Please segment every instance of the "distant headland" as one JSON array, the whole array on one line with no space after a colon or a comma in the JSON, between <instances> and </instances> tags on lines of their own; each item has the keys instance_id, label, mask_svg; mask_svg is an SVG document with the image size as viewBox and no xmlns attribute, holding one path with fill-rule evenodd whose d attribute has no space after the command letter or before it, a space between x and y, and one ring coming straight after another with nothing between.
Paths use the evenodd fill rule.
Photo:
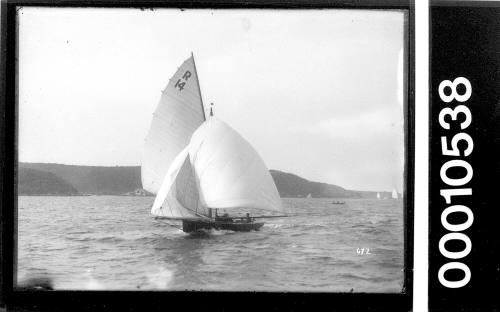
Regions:
<instances>
[{"instance_id":1,"label":"distant headland","mask_svg":"<svg viewBox=\"0 0 500 312\"><path fill-rule=\"evenodd\" d=\"M94 166L67 165L48 163L19 163L18 172L18 195L49 195L64 196L87 195L112 195L135 196L152 196L154 195L142 189L141 180L140 166L118 166L112 167ZM269 170L275 182L281 197L296 198L306 197L319 198L377 198L377 191L362 191L348 190L336 185L310 181L293 174L275 170ZM382 198L390 198L390 192L379 192Z\"/></svg>"}]
</instances>

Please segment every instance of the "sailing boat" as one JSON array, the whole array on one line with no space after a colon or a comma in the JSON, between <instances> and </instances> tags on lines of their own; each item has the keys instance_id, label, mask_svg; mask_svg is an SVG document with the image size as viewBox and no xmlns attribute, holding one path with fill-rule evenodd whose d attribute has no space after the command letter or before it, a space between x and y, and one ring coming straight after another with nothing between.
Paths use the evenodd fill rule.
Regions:
<instances>
[{"instance_id":1,"label":"sailing boat","mask_svg":"<svg viewBox=\"0 0 500 312\"><path fill-rule=\"evenodd\" d=\"M398 199L398 194L396 190L397 189L393 189L392 194L392 199Z\"/></svg>"},{"instance_id":2,"label":"sailing boat","mask_svg":"<svg viewBox=\"0 0 500 312\"><path fill-rule=\"evenodd\" d=\"M378 199L382 198L380 196L380 194L381 193L377 192L377 199Z\"/></svg>"},{"instance_id":3,"label":"sailing boat","mask_svg":"<svg viewBox=\"0 0 500 312\"><path fill-rule=\"evenodd\" d=\"M312 196L310 192L306 197L307 198L312 198Z\"/></svg>"},{"instance_id":4,"label":"sailing boat","mask_svg":"<svg viewBox=\"0 0 500 312\"><path fill-rule=\"evenodd\" d=\"M206 119L193 54L176 72L163 92L145 142L141 175L143 188L157 195L151 210L154 216L182 221L182 229L186 232L193 232L203 229L224 229L236 231L244 231L257 230L263 226L264 222L255 222L256 217L245 216L231 217L226 213L220 217L217 213L218 209L230 210L235 209L258 209L282 212L281 200L269 171L256 151L243 137L227 124L214 116L210 107L210 116Z\"/></svg>"}]
</instances>

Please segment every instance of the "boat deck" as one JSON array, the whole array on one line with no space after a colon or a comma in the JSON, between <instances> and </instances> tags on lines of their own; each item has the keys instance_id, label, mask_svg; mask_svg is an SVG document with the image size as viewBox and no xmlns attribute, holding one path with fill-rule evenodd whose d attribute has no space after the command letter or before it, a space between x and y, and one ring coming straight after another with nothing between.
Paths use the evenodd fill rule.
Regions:
<instances>
[{"instance_id":1,"label":"boat deck","mask_svg":"<svg viewBox=\"0 0 500 312\"><path fill-rule=\"evenodd\" d=\"M265 224L262 222L255 222L246 220L246 218L242 218L236 219L229 218L222 220L218 218L214 220L183 220L182 225L183 231L188 233L197 231L202 230L208 230L212 229L221 230L226 230L246 232L254 230L258 230Z\"/></svg>"}]
</instances>

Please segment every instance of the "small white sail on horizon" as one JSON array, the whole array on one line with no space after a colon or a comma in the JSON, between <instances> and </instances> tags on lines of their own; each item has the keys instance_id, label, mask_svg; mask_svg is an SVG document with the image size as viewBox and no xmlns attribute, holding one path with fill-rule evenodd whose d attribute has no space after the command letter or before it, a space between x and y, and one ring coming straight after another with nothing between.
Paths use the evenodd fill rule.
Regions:
<instances>
[{"instance_id":1,"label":"small white sail on horizon","mask_svg":"<svg viewBox=\"0 0 500 312\"><path fill-rule=\"evenodd\" d=\"M194 133L187 147L179 153L173 162L166 175L151 211L153 215L176 219L192 219L208 217L208 208L214 209L251 208L282 212L281 200L276 185L263 161L253 147L230 126L214 117L209 117ZM184 184L185 188L179 186L179 179L184 179ZM183 202L182 197L187 195L189 200Z\"/></svg>"},{"instance_id":2,"label":"small white sail on horizon","mask_svg":"<svg viewBox=\"0 0 500 312\"><path fill-rule=\"evenodd\" d=\"M377 192L377 199L380 199L381 197L379 192Z\"/></svg>"},{"instance_id":3,"label":"small white sail on horizon","mask_svg":"<svg viewBox=\"0 0 500 312\"><path fill-rule=\"evenodd\" d=\"M306 197L307 198L312 198L312 196L310 192Z\"/></svg>"},{"instance_id":4,"label":"small white sail on horizon","mask_svg":"<svg viewBox=\"0 0 500 312\"><path fill-rule=\"evenodd\" d=\"M398 199L398 194L396 190L397 189L393 189L392 194L392 199Z\"/></svg>"},{"instance_id":5,"label":"small white sail on horizon","mask_svg":"<svg viewBox=\"0 0 500 312\"><path fill-rule=\"evenodd\" d=\"M194 59L193 55L186 59L169 81L168 85L162 92L161 98L157 107L154 113L152 122L144 144L141 169L142 188L154 194L158 193L167 171L175 158L188 143L193 133L205 120L205 116Z\"/></svg>"}]
</instances>

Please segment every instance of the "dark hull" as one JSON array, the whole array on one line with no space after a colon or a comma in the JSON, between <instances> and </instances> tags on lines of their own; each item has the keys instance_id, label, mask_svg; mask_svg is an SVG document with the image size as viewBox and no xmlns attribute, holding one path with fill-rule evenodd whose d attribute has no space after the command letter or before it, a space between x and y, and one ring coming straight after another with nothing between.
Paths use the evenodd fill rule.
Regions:
<instances>
[{"instance_id":1,"label":"dark hull","mask_svg":"<svg viewBox=\"0 0 500 312\"><path fill-rule=\"evenodd\" d=\"M233 231L246 232L254 230L258 230L265 224L262 222L246 222L216 221L194 220L182 220L182 227L183 231L188 233L195 232L202 230L208 230L212 229L221 230L229 230Z\"/></svg>"}]
</instances>

